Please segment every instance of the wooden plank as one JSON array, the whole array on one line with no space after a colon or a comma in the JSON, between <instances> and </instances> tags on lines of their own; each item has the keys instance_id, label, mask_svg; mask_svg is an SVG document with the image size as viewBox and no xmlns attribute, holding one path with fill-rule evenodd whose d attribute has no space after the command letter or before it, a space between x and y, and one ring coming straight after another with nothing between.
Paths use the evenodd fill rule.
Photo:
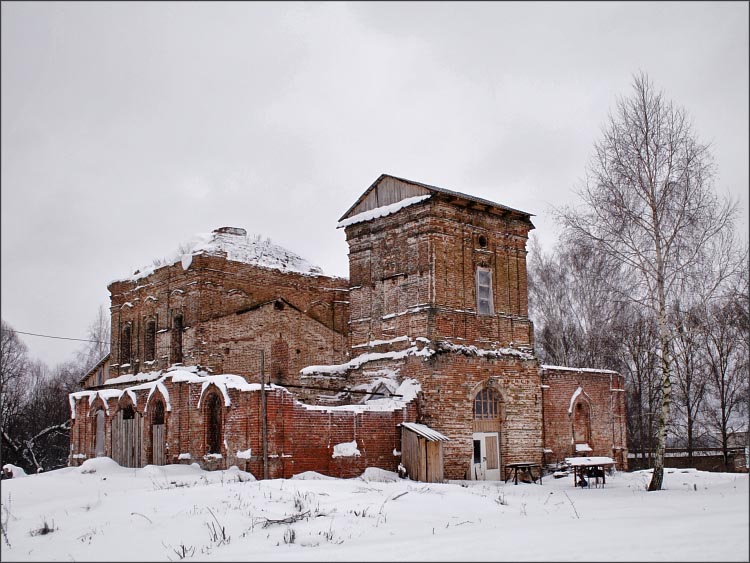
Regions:
<instances>
[{"instance_id":1,"label":"wooden plank","mask_svg":"<svg viewBox=\"0 0 750 563\"><path fill-rule=\"evenodd\" d=\"M498 435L492 435L490 436L485 436L485 445L487 453L487 459L486 464L487 470L494 470L499 468L498 443Z\"/></svg>"},{"instance_id":2,"label":"wooden plank","mask_svg":"<svg viewBox=\"0 0 750 563\"><path fill-rule=\"evenodd\" d=\"M349 217L356 215L360 213L395 203L404 199L417 196L430 194L430 191L424 188L399 181L394 178L384 178L377 187L370 192L365 199L361 202L349 213Z\"/></svg>"},{"instance_id":3,"label":"wooden plank","mask_svg":"<svg viewBox=\"0 0 750 563\"><path fill-rule=\"evenodd\" d=\"M426 442L427 446L427 453L428 461L427 466L428 472L426 476L426 481L438 483L443 481L442 445L442 442L436 441L434 442Z\"/></svg>"},{"instance_id":4,"label":"wooden plank","mask_svg":"<svg viewBox=\"0 0 750 563\"><path fill-rule=\"evenodd\" d=\"M153 458L152 463L155 465L166 465L164 442L165 444L165 425L152 425L152 442Z\"/></svg>"},{"instance_id":5,"label":"wooden plank","mask_svg":"<svg viewBox=\"0 0 750 563\"><path fill-rule=\"evenodd\" d=\"M473 424L473 432L498 432L500 423L498 419L474 419Z\"/></svg>"}]
</instances>

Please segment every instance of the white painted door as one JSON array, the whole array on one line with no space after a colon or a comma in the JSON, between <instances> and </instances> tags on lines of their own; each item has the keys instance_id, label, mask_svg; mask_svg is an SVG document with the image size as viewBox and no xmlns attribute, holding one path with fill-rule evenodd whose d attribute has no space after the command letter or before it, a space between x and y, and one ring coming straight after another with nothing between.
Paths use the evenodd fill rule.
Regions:
<instances>
[{"instance_id":1,"label":"white painted door","mask_svg":"<svg viewBox=\"0 0 750 563\"><path fill-rule=\"evenodd\" d=\"M500 480L499 432L478 432L473 434L473 452L471 474L471 480Z\"/></svg>"}]
</instances>

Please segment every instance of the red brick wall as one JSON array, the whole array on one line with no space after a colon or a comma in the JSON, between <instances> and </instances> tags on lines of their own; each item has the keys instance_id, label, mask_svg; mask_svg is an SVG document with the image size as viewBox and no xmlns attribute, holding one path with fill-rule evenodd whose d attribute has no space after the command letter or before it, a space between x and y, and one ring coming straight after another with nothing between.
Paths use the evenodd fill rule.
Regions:
<instances>
[{"instance_id":1,"label":"red brick wall","mask_svg":"<svg viewBox=\"0 0 750 563\"><path fill-rule=\"evenodd\" d=\"M545 461L551 464L576 455L573 444L573 414L569 412L572 397L580 385L583 391L575 401L588 403L590 410L590 423L591 439L588 445L594 450L588 455L613 457L618 463L618 469L627 469L627 450L625 420L625 407L624 378L615 372L587 370L542 368L541 373L541 381L543 385L544 407L544 446L552 452L546 454ZM573 413L576 406L574 402Z\"/></svg>"}]
</instances>

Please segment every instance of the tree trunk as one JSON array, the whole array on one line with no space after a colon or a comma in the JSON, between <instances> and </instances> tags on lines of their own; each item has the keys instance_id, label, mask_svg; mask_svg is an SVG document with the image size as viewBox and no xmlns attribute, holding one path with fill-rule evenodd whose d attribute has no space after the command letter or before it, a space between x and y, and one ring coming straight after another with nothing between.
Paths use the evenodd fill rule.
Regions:
<instances>
[{"instance_id":1,"label":"tree trunk","mask_svg":"<svg viewBox=\"0 0 750 563\"><path fill-rule=\"evenodd\" d=\"M658 308L657 321L659 336L659 342L661 350L662 393L657 436L657 440L652 479L648 487L648 491L656 491L661 490L663 482L664 466L664 457L666 445L666 432L669 419L671 403L671 391L672 383L670 373L670 347L669 330L667 324L667 313L663 259L661 253L661 243L658 235L655 241L657 268L656 286L658 299ZM658 225L658 218L654 212L654 221Z\"/></svg>"}]
</instances>

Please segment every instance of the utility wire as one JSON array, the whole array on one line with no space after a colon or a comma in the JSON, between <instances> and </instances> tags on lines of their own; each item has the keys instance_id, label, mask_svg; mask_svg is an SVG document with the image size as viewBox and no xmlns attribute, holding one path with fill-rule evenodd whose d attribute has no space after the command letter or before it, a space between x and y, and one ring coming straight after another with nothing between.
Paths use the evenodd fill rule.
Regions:
<instances>
[{"instance_id":1,"label":"utility wire","mask_svg":"<svg viewBox=\"0 0 750 563\"><path fill-rule=\"evenodd\" d=\"M47 338L67 340L98 343L107 344L111 343L108 341L103 341L83 339L72 338L47 335L31 333L15 330L12 331L21 334L35 336Z\"/></svg>"}]
</instances>

